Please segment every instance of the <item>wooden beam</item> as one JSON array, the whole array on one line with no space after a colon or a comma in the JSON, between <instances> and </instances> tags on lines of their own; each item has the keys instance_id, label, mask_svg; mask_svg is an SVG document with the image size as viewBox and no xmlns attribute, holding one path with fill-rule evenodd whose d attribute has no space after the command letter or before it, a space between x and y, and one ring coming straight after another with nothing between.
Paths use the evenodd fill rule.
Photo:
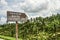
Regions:
<instances>
[{"instance_id":1,"label":"wooden beam","mask_svg":"<svg viewBox=\"0 0 60 40\"><path fill-rule=\"evenodd\" d=\"M18 40L18 22L16 20L16 40Z\"/></svg>"}]
</instances>

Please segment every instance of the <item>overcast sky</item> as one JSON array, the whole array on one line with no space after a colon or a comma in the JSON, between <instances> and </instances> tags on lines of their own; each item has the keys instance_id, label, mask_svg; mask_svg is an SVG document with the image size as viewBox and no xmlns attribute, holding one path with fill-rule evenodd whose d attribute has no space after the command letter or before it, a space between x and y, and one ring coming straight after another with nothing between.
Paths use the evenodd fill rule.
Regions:
<instances>
[{"instance_id":1,"label":"overcast sky","mask_svg":"<svg viewBox=\"0 0 60 40\"><path fill-rule=\"evenodd\" d=\"M6 23L7 15L6 17L6 12L9 11L24 12L29 16L30 19L31 17L34 18L38 16L47 17L47 16L51 16L53 14L57 14L57 12L60 13L60 0L0 0L0 24Z\"/></svg>"}]
</instances>

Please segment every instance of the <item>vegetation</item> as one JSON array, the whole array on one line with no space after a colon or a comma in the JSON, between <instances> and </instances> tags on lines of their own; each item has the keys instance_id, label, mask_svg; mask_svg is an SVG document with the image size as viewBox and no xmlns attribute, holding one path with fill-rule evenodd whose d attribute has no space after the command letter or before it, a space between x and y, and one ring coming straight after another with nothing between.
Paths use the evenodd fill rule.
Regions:
<instances>
[{"instance_id":1,"label":"vegetation","mask_svg":"<svg viewBox=\"0 0 60 40\"><path fill-rule=\"evenodd\" d=\"M60 14L56 14L58 15L53 15L49 17L44 18L40 17L37 17L33 19L32 18L26 22L22 24L17 25L19 26L19 38L23 39L24 40L60 40ZM0 35L6 36L15 37L15 24L3 24L5 25L0 25Z\"/></svg>"},{"instance_id":2,"label":"vegetation","mask_svg":"<svg viewBox=\"0 0 60 40\"><path fill-rule=\"evenodd\" d=\"M15 38L14 37L4 36L0 35L0 39L1 38L5 40L15 40ZM23 40L21 38L18 40Z\"/></svg>"}]
</instances>

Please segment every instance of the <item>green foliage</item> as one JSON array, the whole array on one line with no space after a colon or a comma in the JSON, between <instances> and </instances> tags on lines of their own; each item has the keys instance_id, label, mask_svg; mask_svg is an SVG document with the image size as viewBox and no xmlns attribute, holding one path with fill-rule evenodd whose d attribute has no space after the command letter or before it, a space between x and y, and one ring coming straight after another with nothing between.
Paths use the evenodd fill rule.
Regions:
<instances>
[{"instance_id":1,"label":"green foliage","mask_svg":"<svg viewBox=\"0 0 60 40\"><path fill-rule=\"evenodd\" d=\"M22 24L17 25L19 26L19 38L22 38L24 40L57 40L55 39L60 40L60 35L59 37L60 33L59 35L60 31L60 14L56 14L58 15L53 15L49 17L44 18L40 17L39 17L32 19L32 18L26 22ZM0 35L11 36L11 37L15 37L15 24L3 24L5 25L0 25Z\"/></svg>"},{"instance_id":2,"label":"green foliage","mask_svg":"<svg viewBox=\"0 0 60 40\"><path fill-rule=\"evenodd\" d=\"M4 36L0 35L0 38L4 40L15 40L17 38L6 36ZM18 40L22 40L20 37Z\"/></svg>"}]
</instances>

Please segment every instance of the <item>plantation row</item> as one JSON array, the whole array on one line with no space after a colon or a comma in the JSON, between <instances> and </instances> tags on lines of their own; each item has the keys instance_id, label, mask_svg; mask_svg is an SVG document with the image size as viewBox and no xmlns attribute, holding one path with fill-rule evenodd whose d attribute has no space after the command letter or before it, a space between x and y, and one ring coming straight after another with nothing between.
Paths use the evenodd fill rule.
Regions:
<instances>
[{"instance_id":1,"label":"plantation row","mask_svg":"<svg viewBox=\"0 0 60 40\"><path fill-rule=\"evenodd\" d=\"M17 25L19 26L19 38L22 38L24 40L60 40L60 14L56 14L58 15L53 15L49 17L44 18L40 17L37 17L33 19L32 18L26 22L22 24ZM0 35L11 36L11 37L15 37L15 24L3 24L5 25L0 25Z\"/></svg>"}]
</instances>

